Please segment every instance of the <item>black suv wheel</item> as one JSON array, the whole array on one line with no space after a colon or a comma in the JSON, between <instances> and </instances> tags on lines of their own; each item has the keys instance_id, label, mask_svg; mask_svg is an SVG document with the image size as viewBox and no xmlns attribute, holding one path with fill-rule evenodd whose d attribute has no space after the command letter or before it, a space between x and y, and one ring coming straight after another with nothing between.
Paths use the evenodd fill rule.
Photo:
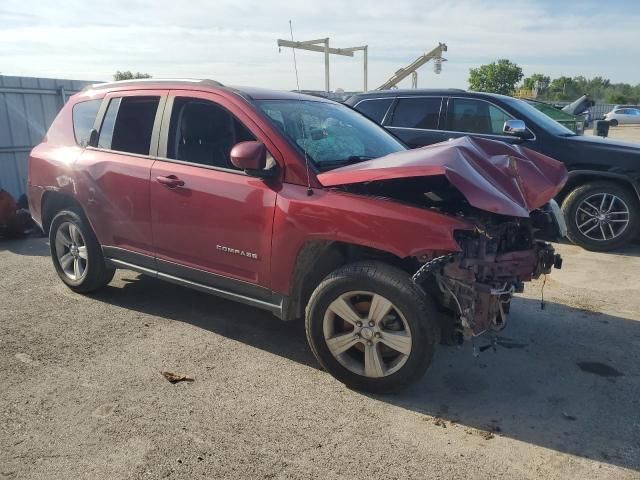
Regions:
<instances>
[{"instance_id":1,"label":"black suv wheel","mask_svg":"<svg viewBox=\"0 0 640 480\"><path fill-rule=\"evenodd\" d=\"M325 278L314 292L307 307L306 322L307 339L318 361L332 375L351 388L377 393L387 392L399 389L418 379L430 365L437 340L436 325L436 311L431 300L416 286L407 273L381 262L359 262L342 267Z\"/></svg>"},{"instance_id":2,"label":"black suv wheel","mask_svg":"<svg viewBox=\"0 0 640 480\"><path fill-rule=\"evenodd\" d=\"M614 182L602 181L594 181L579 186L570 192L563 202L562 209L567 221L568 235L571 241L589 250L600 251L606 251L621 247L633 239L638 233L640 225L640 208L638 200L634 192Z\"/></svg>"}]
</instances>

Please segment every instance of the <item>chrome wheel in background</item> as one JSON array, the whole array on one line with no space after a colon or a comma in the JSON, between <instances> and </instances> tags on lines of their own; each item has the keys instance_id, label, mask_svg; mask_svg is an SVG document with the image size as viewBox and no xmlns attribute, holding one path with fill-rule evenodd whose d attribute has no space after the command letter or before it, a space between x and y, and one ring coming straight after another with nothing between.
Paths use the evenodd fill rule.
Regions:
<instances>
[{"instance_id":1,"label":"chrome wheel in background","mask_svg":"<svg viewBox=\"0 0 640 480\"><path fill-rule=\"evenodd\" d=\"M630 219L629 209L626 203L618 196L610 193L596 193L585 198L578 206L575 216L575 220L578 230L586 237L595 241L607 241L612 240L620 236L627 229Z\"/></svg>"}]
</instances>

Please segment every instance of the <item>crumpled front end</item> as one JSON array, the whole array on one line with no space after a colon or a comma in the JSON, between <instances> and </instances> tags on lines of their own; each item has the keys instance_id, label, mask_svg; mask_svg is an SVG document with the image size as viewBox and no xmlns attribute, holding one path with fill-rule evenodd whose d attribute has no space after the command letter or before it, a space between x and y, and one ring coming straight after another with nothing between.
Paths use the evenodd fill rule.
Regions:
<instances>
[{"instance_id":1,"label":"crumpled front end","mask_svg":"<svg viewBox=\"0 0 640 480\"><path fill-rule=\"evenodd\" d=\"M423 256L417 260L423 263L414 275L414 281L420 285L453 314L455 328L442 328L457 337L478 335L486 331L504 329L512 295L523 291L524 283L561 266L562 261L548 242L566 236L566 225L554 198L567 182L567 170L562 163L526 148L480 138L465 137L415 150L401 152L322 173L317 177L324 186L419 207L432 212L443 214L469 225L469 229L457 231L456 240L461 250L454 252L438 251L432 256Z\"/></svg>"},{"instance_id":2,"label":"crumpled front end","mask_svg":"<svg viewBox=\"0 0 640 480\"><path fill-rule=\"evenodd\" d=\"M476 336L488 331L502 330L506 325L511 299L514 293L522 292L526 282L548 273L554 268L561 268L562 260L550 243L536 239L536 234L539 230L536 220L513 218L487 223L473 231L461 231L457 233L457 239L462 251L441 256L425 262L415 274L414 279L440 301L441 305L451 311L455 320L453 328L446 329L457 342L463 336ZM556 224L555 229L562 228Z\"/></svg>"}]
</instances>

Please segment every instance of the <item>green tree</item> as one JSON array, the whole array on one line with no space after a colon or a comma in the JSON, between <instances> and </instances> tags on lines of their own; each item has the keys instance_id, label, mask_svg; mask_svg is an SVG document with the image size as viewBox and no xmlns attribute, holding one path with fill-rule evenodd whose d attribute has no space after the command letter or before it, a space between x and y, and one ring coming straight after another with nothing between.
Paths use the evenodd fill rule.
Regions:
<instances>
[{"instance_id":1,"label":"green tree","mask_svg":"<svg viewBox=\"0 0 640 480\"><path fill-rule=\"evenodd\" d=\"M152 78L151 74L138 72L134 73L130 71L117 71L113 76L114 80L117 81L124 80L139 79Z\"/></svg>"},{"instance_id":2,"label":"green tree","mask_svg":"<svg viewBox=\"0 0 640 480\"><path fill-rule=\"evenodd\" d=\"M549 87L549 99L566 101L573 100L585 93L580 87L581 81L581 77L576 77L576 80L570 77L562 76L555 79L553 79Z\"/></svg>"},{"instance_id":3,"label":"green tree","mask_svg":"<svg viewBox=\"0 0 640 480\"><path fill-rule=\"evenodd\" d=\"M551 81L550 77L539 73L535 73L528 77L523 80L523 88L529 90L537 90L537 97L544 97L546 94Z\"/></svg>"},{"instance_id":4,"label":"green tree","mask_svg":"<svg viewBox=\"0 0 640 480\"><path fill-rule=\"evenodd\" d=\"M608 103L636 104L640 103L640 84L632 85L625 83L613 83L608 79L598 76L590 79L580 75L573 77L562 76L552 80L543 74L536 73L524 79L521 88L532 90L536 81L549 86L545 89L538 91L538 99L553 101L572 101L585 94L589 94L591 98L596 101Z\"/></svg>"},{"instance_id":5,"label":"green tree","mask_svg":"<svg viewBox=\"0 0 640 480\"><path fill-rule=\"evenodd\" d=\"M516 64L506 59L499 59L498 61L475 68L470 69L469 80L468 80L470 90L508 95L512 94L516 86L523 76L522 69Z\"/></svg>"}]
</instances>

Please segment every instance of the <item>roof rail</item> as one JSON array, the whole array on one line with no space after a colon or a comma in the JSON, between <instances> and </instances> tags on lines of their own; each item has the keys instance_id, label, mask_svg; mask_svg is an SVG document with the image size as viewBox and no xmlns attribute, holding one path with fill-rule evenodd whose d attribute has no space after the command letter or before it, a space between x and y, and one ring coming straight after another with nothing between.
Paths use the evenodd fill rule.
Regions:
<instances>
[{"instance_id":1,"label":"roof rail","mask_svg":"<svg viewBox=\"0 0 640 480\"><path fill-rule=\"evenodd\" d=\"M208 79L159 79L149 78L147 79L134 79L109 82L87 85L82 91L97 89L101 89L131 86L141 86L151 84L173 84L196 85L200 85L212 87L223 87L223 84L214 80Z\"/></svg>"}]
</instances>

